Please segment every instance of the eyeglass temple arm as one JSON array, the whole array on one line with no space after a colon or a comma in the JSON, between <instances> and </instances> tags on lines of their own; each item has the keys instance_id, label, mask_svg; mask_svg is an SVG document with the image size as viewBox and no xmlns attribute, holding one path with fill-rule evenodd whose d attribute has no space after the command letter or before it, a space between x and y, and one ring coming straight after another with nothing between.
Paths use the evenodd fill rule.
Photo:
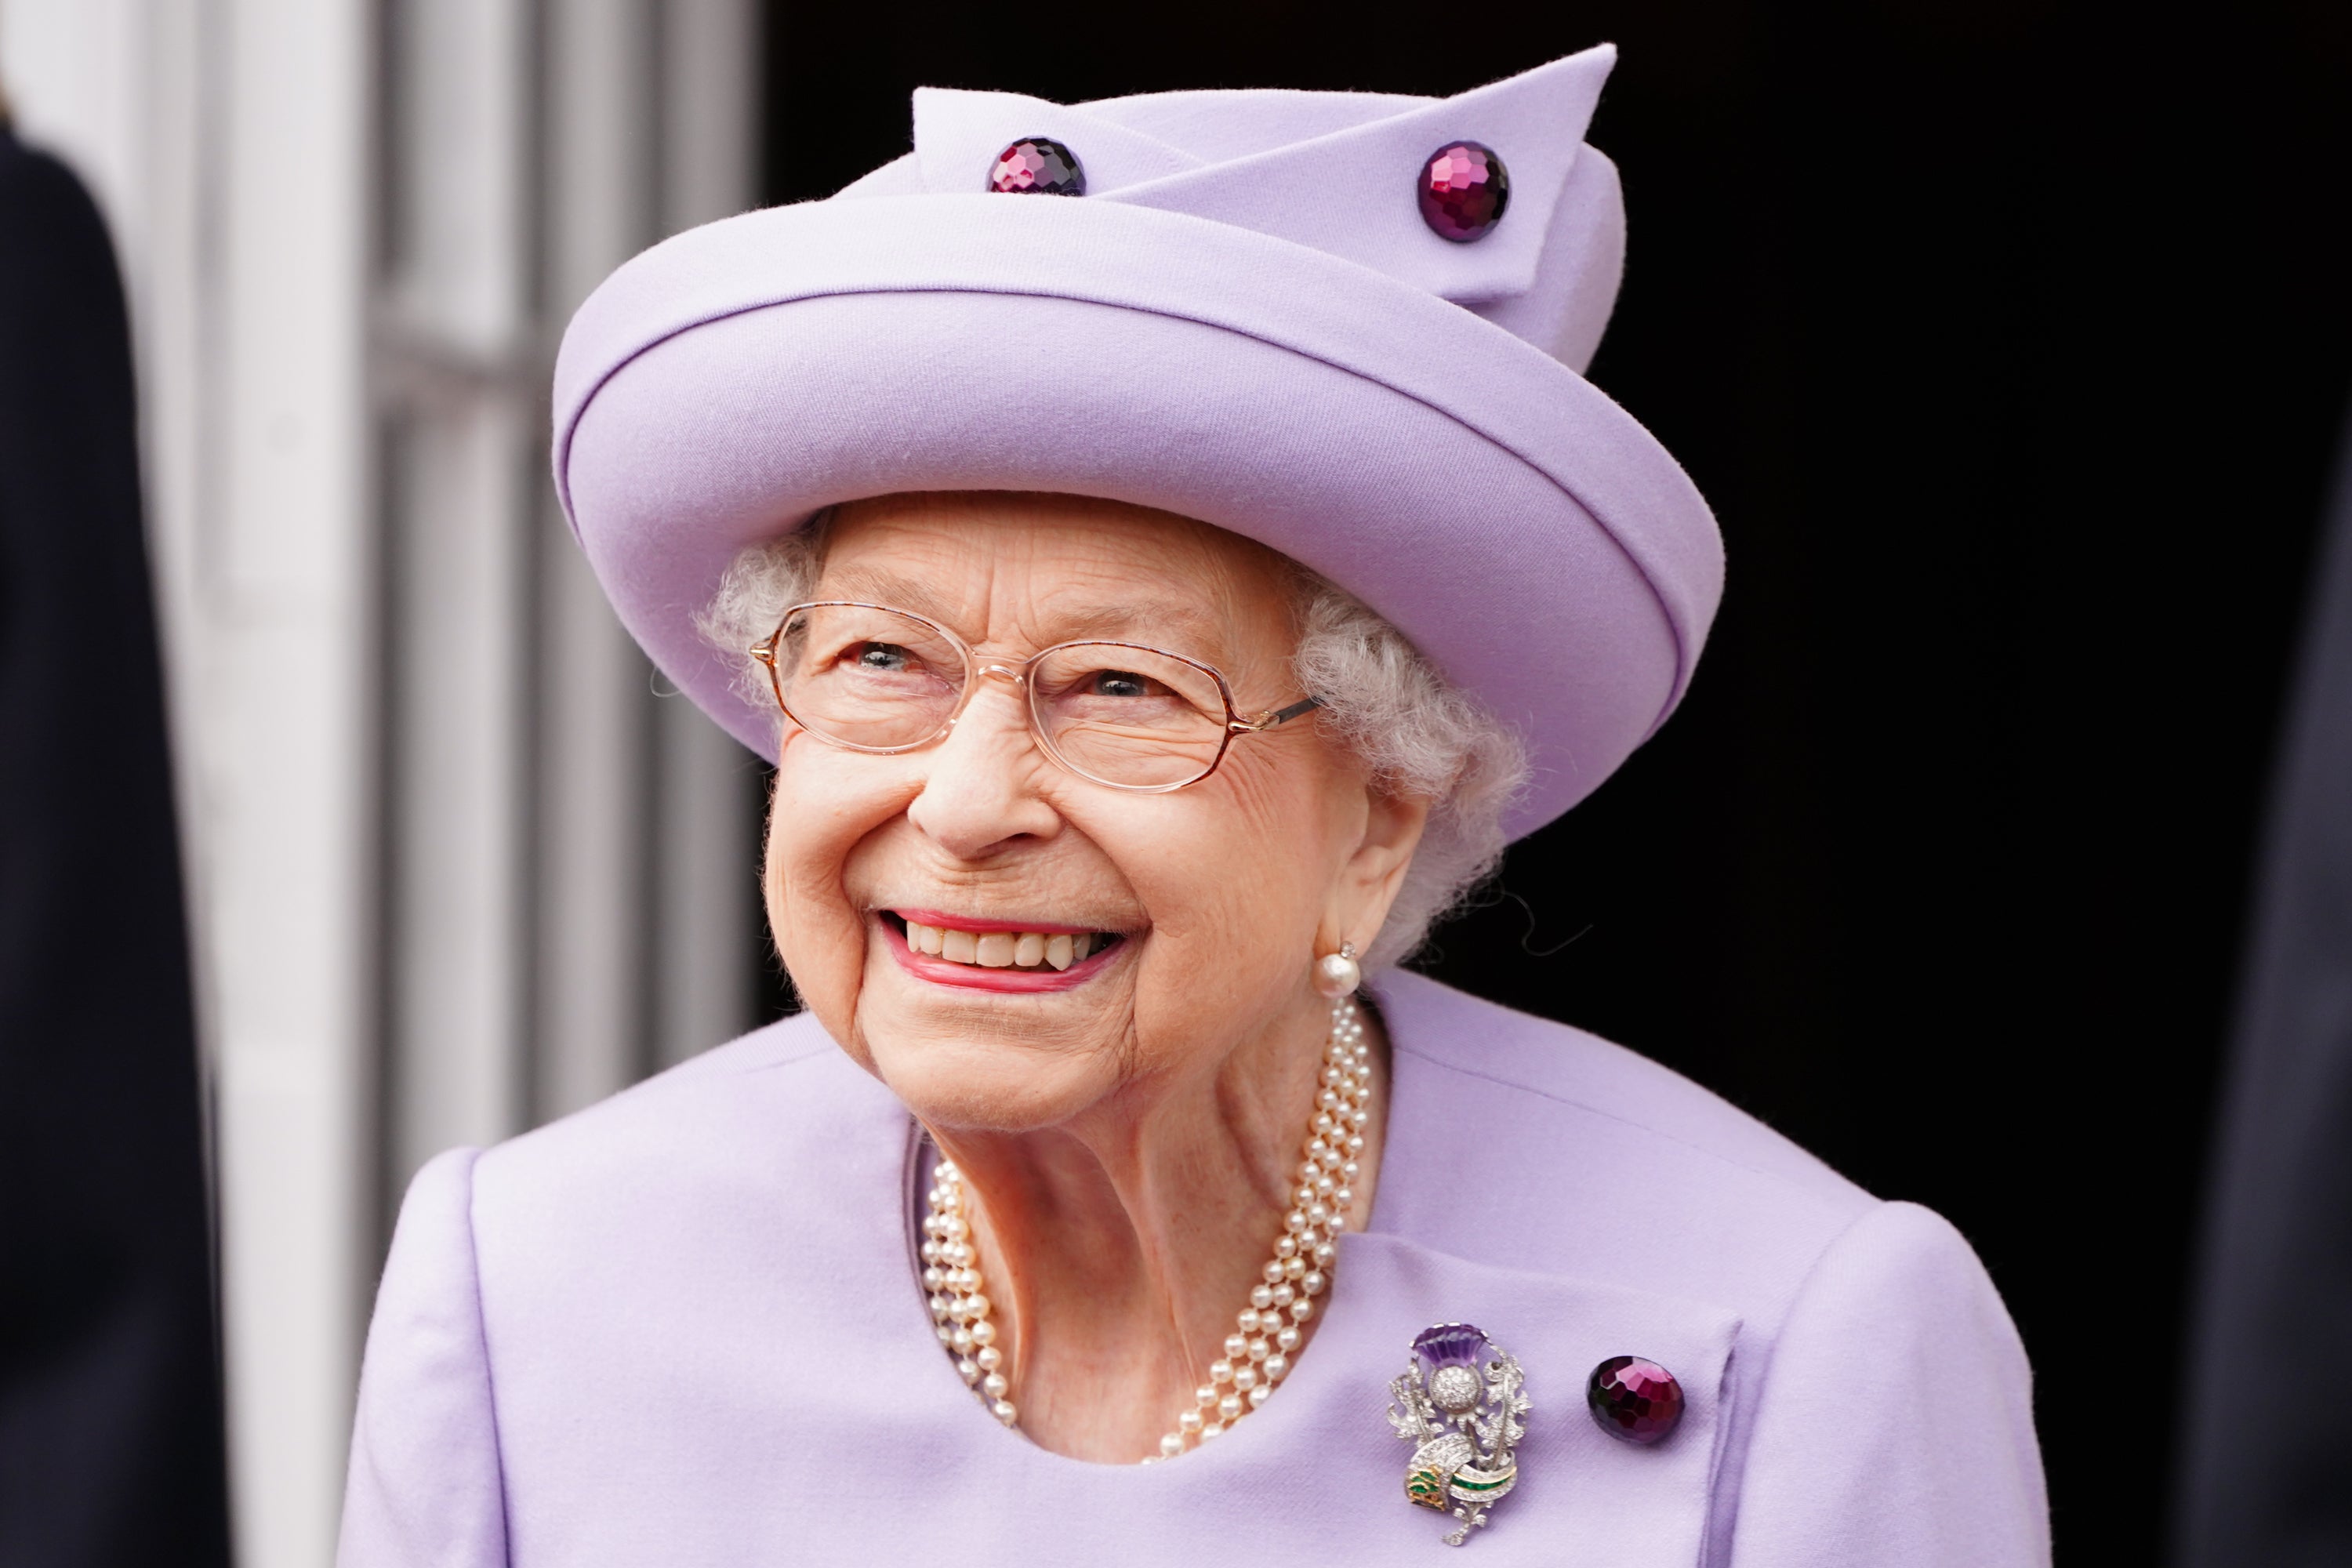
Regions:
<instances>
[{"instance_id":1,"label":"eyeglass temple arm","mask_svg":"<svg viewBox=\"0 0 2352 1568\"><path fill-rule=\"evenodd\" d=\"M1323 699L1311 696L1282 709L1263 713L1251 720L1234 720L1229 727L1235 732L1253 732L1269 730L1323 705Z\"/></svg>"}]
</instances>

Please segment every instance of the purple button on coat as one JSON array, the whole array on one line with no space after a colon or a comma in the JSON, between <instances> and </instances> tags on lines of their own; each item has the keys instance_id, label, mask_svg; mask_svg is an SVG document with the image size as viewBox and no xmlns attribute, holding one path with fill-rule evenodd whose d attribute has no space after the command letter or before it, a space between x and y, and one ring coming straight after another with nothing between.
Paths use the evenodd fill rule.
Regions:
<instances>
[{"instance_id":1,"label":"purple button on coat","mask_svg":"<svg viewBox=\"0 0 2352 1568\"><path fill-rule=\"evenodd\" d=\"M1395 1054L1390 1133L1370 1229L1345 1237L1323 1326L1272 1401L1214 1446L1151 1468L1096 1466L1046 1453L987 1417L939 1351L911 1266L913 1139L907 1111L803 1016L751 1035L584 1112L485 1152L453 1151L421 1172L406 1200L367 1345L340 1557L343 1568L712 1568L856 1563L1188 1567L1213 1553L1245 1562L1420 1565L1453 1561L1402 1491L1403 1452L1382 1417L1388 1382L1431 1324L1473 1322L1521 1361L1534 1404L1511 1504L1465 1549L1486 1566L1593 1562L1748 1568L2022 1568L2049 1562L2044 1499L2023 1356L2003 1306L1965 1241L1926 1209L1878 1202L1752 1119L1676 1075L1606 1042L1396 972L1375 983ZM1595 1364L1633 1348L1674 1372L1686 1401L1673 1441L1644 1448L1604 1436L1584 1405Z\"/></svg>"}]
</instances>

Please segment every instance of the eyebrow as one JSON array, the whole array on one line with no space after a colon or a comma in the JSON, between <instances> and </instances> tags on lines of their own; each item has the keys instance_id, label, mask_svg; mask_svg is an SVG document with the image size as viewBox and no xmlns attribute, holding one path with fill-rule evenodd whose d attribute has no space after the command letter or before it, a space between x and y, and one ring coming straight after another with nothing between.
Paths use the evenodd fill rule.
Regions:
<instances>
[{"instance_id":1,"label":"eyebrow","mask_svg":"<svg viewBox=\"0 0 2352 1568\"><path fill-rule=\"evenodd\" d=\"M1222 621L1195 606L1177 600L1140 596L1114 605L1050 606L1045 618L1052 626L1051 641L1115 640L1156 644L1164 635L1213 646L1213 651L1222 653L1228 630ZM919 582L881 567L846 567L826 587L827 595L856 599L915 612L965 635L954 623L950 608Z\"/></svg>"}]
</instances>

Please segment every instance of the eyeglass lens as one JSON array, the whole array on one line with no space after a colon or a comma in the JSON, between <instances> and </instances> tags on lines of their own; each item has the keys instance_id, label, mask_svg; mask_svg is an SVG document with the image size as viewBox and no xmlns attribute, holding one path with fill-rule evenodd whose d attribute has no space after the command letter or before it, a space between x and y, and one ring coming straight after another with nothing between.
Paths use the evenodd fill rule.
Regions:
<instances>
[{"instance_id":1,"label":"eyeglass lens","mask_svg":"<svg viewBox=\"0 0 2352 1568\"><path fill-rule=\"evenodd\" d=\"M1225 700L1218 681L1206 670L1177 657L1124 644L1075 643L1053 649L1029 670L1028 704L1037 735L1072 770L1101 782L1129 788L1166 788L1196 780L1214 765L1227 739ZM859 749L888 751L920 745L941 733L961 700L968 669L961 647L931 624L897 612L866 606L830 605L803 607L788 620L776 644L775 671L779 695L793 720L823 738Z\"/></svg>"}]
</instances>

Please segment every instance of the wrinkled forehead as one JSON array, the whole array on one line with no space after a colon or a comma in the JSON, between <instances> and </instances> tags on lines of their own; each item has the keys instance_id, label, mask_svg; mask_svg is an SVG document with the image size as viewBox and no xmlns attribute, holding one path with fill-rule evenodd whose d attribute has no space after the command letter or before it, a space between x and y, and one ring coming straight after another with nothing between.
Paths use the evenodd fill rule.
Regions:
<instances>
[{"instance_id":1,"label":"wrinkled forehead","mask_svg":"<svg viewBox=\"0 0 2352 1568\"><path fill-rule=\"evenodd\" d=\"M916 612L948 626L977 648L1018 655L1063 641L1091 638L1139 642L1233 665L1288 657L1297 569L1265 547L1205 523L1125 503L1075 496L1005 493L891 495L842 505L828 521L817 592L821 597L855 599Z\"/></svg>"}]
</instances>

